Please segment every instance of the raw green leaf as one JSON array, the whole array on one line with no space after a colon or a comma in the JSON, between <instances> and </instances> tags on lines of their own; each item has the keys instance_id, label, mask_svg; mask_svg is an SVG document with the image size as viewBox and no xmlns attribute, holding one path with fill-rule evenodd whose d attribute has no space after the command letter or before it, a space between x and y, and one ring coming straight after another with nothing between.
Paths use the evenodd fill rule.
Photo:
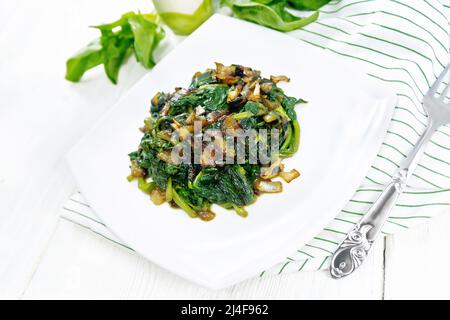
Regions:
<instances>
[{"instance_id":1,"label":"raw green leaf","mask_svg":"<svg viewBox=\"0 0 450 320\"><path fill-rule=\"evenodd\" d=\"M70 81L74 82L78 82L86 71L99 65L103 63L104 59L103 54L102 47L100 43L100 39L97 39L89 44L83 49L67 60L66 65L66 73L65 78Z\"/></svg>"},{"instance_id":2,"label":"raw green leaf","mask_svg":"<svg viewBox=\"0 0 450 320\"><path fill-rule=\"evenodd\" d=\"M320 8L331 1L332 0L290 0L288 1L289 5L290 5L296 9L301 10L316 10Z\"/></svg>"},{"instance_id":3,"label":"raw green leaf","mask_svg":"<svg viewBox=\"0 0 450 320\"><path fill-rule=\"evenodd\" d=\"M314 12L309 16L304 18L298 17L286 11L286 1L275 1L265 4L249 0L228 0L226 3L237 17L254 22L261 25L285 32L294 30L305 26L314 21L318 18L319 12Z\"/></svg>"},{"instance_id":4,"label":"raw green leaf","mask_svg":"<svg viewBox=\"0 0 450 320\"><path fill-rule=\"evenodd\" d=\"M153 57L153 52L165 35L164 31L158 24L158 16L151 14L145 14L130 12L123 15L115 22L93 26L101 32L101 37L97 41L90 44L84 49L68 60L66 64L66 79L74 82L78 82L86 71L101 64L104 64L104 69L109 79L115 84L117 83L119 71L126 58L134 51L137 60L147 68L152 68L155 64Z\"/></svg>"},{"instance_id":5,"label":"raw green leaf","mask_svg":"<svg viewBox=\"0 0 450 320\"><path fill-rule=\"evenodd\" d=\"M107 75L110 80L115 84L117 83L118 75L120 68L129 54L131 53L130 48L133 42L133 37L122 30L120 34L116 34L110 31L102 31L102 44L104 52L104 68Z\"/></svg>"},{"instance_id":6,"label":"raw green leaf","mask_svg":"<svg viewBox=\"0 0 450 320\"><path fill-rule=\"evenodd\" d=\"M117 27L121 27L125 25L126 25L128 18L129 17L136 14L134 12L130 12L122 15L121 18L111 23L110 23L94 26L91 27L96 28L102 31L119 31L117 30L113 30L117 28Z\"/></svg>"},{"instance_id":7,"label":"raw green leaf","mask_svg":"<svg viewBox=\"0 0 450 320\"><path fill-rule=\"evenodd\" d=\"M135 15L128 18L129 23L134 36L134 48L137 60L143 64L145 68L150 68L154 66L155 62L153 58L153 52L165 35L164 30L154 22L150 21L150 15L147 15L147 19L144 15Z\"/></svg>"}]
</instances>

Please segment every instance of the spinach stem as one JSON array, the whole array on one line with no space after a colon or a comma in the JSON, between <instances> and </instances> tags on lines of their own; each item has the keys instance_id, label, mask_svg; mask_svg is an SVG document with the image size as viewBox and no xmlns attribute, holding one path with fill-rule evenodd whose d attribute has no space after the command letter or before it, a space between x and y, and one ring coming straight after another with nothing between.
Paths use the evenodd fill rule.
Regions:
<instances>
[{"instance_id":1,"label":"spinach stem","mask_svg":"<svg viewBox=\"0 0 450 320\"><path fill-rule=\"evenodd\" d=\"M188 214L191 218L195 218L199 216L198 215L197 212L193 210L185 200L178 194L174 188L172 188L172 191L173 201Z\"/></svg>"}]
</instances>

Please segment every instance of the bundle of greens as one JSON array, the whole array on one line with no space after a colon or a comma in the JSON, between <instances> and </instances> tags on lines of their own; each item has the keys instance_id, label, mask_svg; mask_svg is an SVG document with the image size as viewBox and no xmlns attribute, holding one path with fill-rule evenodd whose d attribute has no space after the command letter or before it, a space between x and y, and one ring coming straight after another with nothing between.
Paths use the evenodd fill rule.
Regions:
<instances>
[{"instance_id":1,"label":"bundle of greens","mask_svg":"<svg viewBox=\"0 0 450 320\"><path fill-rule=\"evenodd\" d=\"M187 212L190 217L197 217L208 222L216 216L211 210L211 204L217 204L228 209L233 209L242 217L248 216L244 207L254 202L258 194L281 192L283 187L280 181L271 181L276 177L280 177L288 183L300 175L296 170L285 171L281 160L295 154L299 148L300 131L294 107L303 100L287 96L276 83L290 80L284 76L271 76L270 79L262 78L259 71L238 65L225 66L216 62L216 68L195 74L188 89L178 88L172 93L158 92L151 101L150 116L144 120L144 126L140 129L144 134L137 150L129 154L131 165L130 181L137 178L139 189L148 194L156 205L166 202ZM235 149L223 148L227 158L233 159L231 163L221 161L214 152L207 152L204 143L200 147L202 152L198 163L190 157L188 162L177 163L172 159L173 151L180 143L184 143L194 150L196 136L204 135L211 130L226 134L233 131L266 129L265 132L280 132L278 149L270 155L271 161L263 163L259 158L256 163L249 161L250 148L245 148L246 156L244 161L238 162ZM214 144L222 146L228 145L221 135L215 137Z\"/></svg>"},{"instance_id":2,"label":"bundle of greens","mask_svg":"<svg viewBox=\"0 0 450 320\"><path fill-rule=\"evenodd\" d=\"M317 20L319 13L317 10L332 0L222 0L222 5L230 7L234 14L239 18L251 21L261 25L285 32L301 28ZM300 17L293 14L286 9L290 7L297 10L308 11L316 11L306 17Z\"/></svg>"},{"instance_id":3,"label":"bundle of greens","mask_svg":"<svg viewBox=\"0 0 450 320\"><path fill-rule=\"evenodd\" d=\"M159 16L155 14L145 14L131 12L124 14L118 21L93 27L98 29L101 33L101 37L95 40L66 61L66 79L73 82L79 82L86 71L103 64L105 72L113 84L117 84L119 71L128 56L134 52L137 60L146 68L152 68L155 64L153 53L165 35L165 31L159 24ZM318 9L331 0L221 0L222 6L228 6L238 18L247 20L284 32L295 30L315 21L319 14ZM287 8L305 11L316 11L306 17L300 17L291 13Z\"/></svg>"},{"instance_id":4,"label":"bundle of greens","mask_svg":"<svg viewBox=\"0 0 450 320\"><path fill-rule=\"evenodd\" d=\"M66 79L73 82L79 82L86 71L99 65L103 64L105 72L110 80L115 84L117 83L119 71L126 58L134 51L137 60L146 68L154 67L155 63L153 56L153 52L165 35L164 31L159 25L159 19L157 15L130 12L125 14L118 20L112 23L95 26L101 33L101 37L88 45L66 61Z\"/></svg>"}]
</instances>

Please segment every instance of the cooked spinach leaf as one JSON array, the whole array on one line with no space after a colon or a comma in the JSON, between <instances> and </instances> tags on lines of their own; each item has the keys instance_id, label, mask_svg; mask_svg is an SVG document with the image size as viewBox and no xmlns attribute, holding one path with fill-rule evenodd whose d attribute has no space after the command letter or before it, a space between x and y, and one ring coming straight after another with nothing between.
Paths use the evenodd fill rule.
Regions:
<instances>
[{"instance_id":1,"label":"cooked spinach leaf","mask_svg":"<svg viewBox=\"0 0 450 320\"><path fill-rule=\"evenodd\" d=\"M228 108L226 101L229 87L221 84L208 84L202 86L195 91L191 94L183 96L176 100L175 100L169 113L171 115L183 113L187 112L189 108L193 108L199 106L203 107L209 111L213 111L224 110Z\"/></svg>"},{"instance_id":2,"label":"cooked spinach leaf","mask_svg":"<svg viewBox=\"0 0 450 320\"><path fill-rule=\"evenodd\" d=\"M214 80L210 72L203 72L205 73L200 73L193 77L193 79L190 85L190 88L198 88L204 85L214 83Z\"/></svg>"},{"instance_id":3,"label":"cooked spinach leaf","mask_svg":"<svg viewBox=\"0 0 450 320\"><path fill-rule=\"evenodd\" d=\"M239 206L244 206L252 203L254 199L253 187L250 181L247 177L244 168L238 165L234 165L223 168L211 168L203 169L198 175L194 182L194 190L201 196L213 203L221 204L228 203L233 203Z\"/></svg>"},{"instance_id":4,"label":"cooked spinach leaf","mask_svg":"<svg viewBox=\"0 0 450 320\"><path fill-rule=\"evenodd\" d=\"M229 88L225 85L218 84L216 85L207 85L200 87L198 95L201 96L202 101L201 104L205 109L209 111L213 111L222 110L227 108L226 103Z\"/></svg>"}]
</instances>

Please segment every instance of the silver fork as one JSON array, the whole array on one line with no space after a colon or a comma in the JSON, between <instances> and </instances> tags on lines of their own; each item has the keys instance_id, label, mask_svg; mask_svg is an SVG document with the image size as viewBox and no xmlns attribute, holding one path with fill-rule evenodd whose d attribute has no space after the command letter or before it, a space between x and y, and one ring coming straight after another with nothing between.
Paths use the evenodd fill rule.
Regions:
<instances>
[{"instance_id":1,"label":"silver fork","mask_svg":"<svg viewBox=\"0 0 450 320\"><path fill-rule=\"evenodd\" d=\"M399 169L383 192L370 209L361 219L355 227L349 232L332 257L330 269L330 273L333 278L338 279L349 275L361 265L367 256L382 227L417 166L430 140L436 131L442 126L450 123L450 102L443 102L450 90L450 84L448 84L439 96L437 91L447 73L450 69L450 63L444 70L423 98L423 104L428 116L428 126L411 153L401 164Z\"/></svg>"}]
</instances>

